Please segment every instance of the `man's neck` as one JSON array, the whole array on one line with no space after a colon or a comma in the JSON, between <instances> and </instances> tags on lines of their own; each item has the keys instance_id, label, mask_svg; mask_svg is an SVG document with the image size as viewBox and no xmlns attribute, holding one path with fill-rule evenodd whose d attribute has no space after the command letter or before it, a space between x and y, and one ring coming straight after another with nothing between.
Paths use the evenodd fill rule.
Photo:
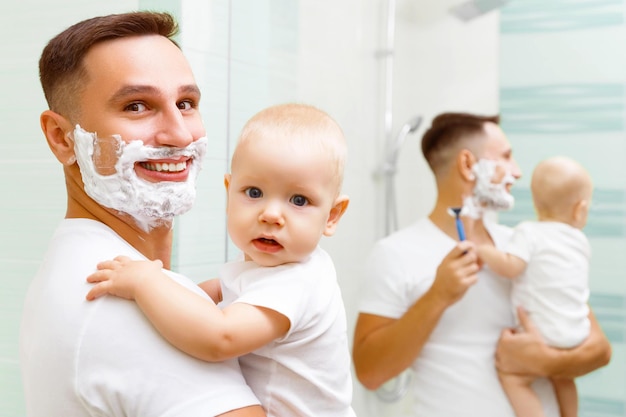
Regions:
<instances>
[{"instance_id":1,"label":"man's neck","mask_svg":"<svg viewBox=\"0 0 626 417\"><path fill-rule=\"evenodd\" d=\"M458 240L459 238L454 215L449 212L450 206L443 201L437 201L435 207L428 217L440 230L453 239ZM466 238L478 244L494 244L486 228L482 219L474 219L462 216L463 225Z\"/></svg>"},{"instance_id":2,"label":"man's neck","mask_svg":"<svg viewBox=\"0 0 626 417\"><path fill-rule=\"evenodd\" d=\"M114 229L120 236L150 260L160 259L163 263L165 269L171 269L171 261L173 238L173 231L171 222L168 222L164 225L152 228L147 232L137 226L133 219L122 219L120 227Z\"/></svg>"},{"instance_id":3,"label":"man's neck","mask_svg":"<svg viewBox=\"0 0 626 417\"><path fill-rule=\"evenodd\" d=\"M135 247L143 245L142 253L148 258L152 260L156 259L160 259L163 263L165 269L171 269L171 262L173 239L173 230L170 225L168 226L152 229L148 235L149 239L142 243L141 242L131 243Z\"/></svg>"},{"instance_id":4,"label":"man's neck","mask_svg":"<svg viewBox=\"0 0 626 417\"><path fill-rule=\"evenodd\" d=\"M68 205L65 218L85 218L101 222L115 231L118 235L150 260L160 259L166 269L170 269L173 237L172 221L166 221L162 224L147 231L143 230L131 216L118 213L114 210L108 209L98 204L86 195L79 184L71 180L66 182L68 190Z\"/></svg>"}]
</instances>

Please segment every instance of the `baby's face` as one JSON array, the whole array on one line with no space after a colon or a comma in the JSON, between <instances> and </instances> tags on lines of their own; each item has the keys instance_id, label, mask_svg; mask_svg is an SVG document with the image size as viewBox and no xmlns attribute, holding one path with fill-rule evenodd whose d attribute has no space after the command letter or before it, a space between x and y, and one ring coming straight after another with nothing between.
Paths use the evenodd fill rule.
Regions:
<instances>
[{"instance_id":1,"label":"baby's face","mask_svg":"<svg viewBox=\"0 0 626 417\"><path fill-rule=\"evenodd\" d=\"M277 146L264 148L261 141L249 143L243 148L238 150L237 158L232 167L232 172L225 180L228 192L227 221L230 236L235 245L244 252L247 260L252 260L263 266L274 266L286 263L303 261L316 248L322 235L326 232L331 209L334 205L338 189L336 174L331 158L324 152Z\"/></svg>"}]
</instances>

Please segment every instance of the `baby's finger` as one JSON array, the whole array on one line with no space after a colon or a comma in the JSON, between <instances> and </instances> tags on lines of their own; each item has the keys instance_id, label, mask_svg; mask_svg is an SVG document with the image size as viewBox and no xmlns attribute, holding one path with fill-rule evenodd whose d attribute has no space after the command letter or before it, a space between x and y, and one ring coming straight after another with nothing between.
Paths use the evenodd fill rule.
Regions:
<instances>
[{"instance_id":1,"label":"baby's finger","mask_svg":"<svg viewBox=\"0 0 626 417\"><path fill-rule=\"evenodd\" d=\"M103 282L93 286L88 293L87 292L86 298L88 301L92 301L99 297L108 293L106 289L106 287L108 283L107 282Z\"/></svg>"},{"instance_id":2,"label":"baby's finger","mask_svg":"<svg viewBox=\"0 0 626 417\"><path fill-rule=\"evenodd\" d=\"M100 270L109 269L113 269L118 266L119 266L119 261L115 260L108 260L100 262L97 265L97 269Z\"/></svg>"},{"instance_id":3,"label":"baby's finger","mask_svg":"<svg viewBox=\"0 0 626 417\"><path fill-rule=\"evenodd\" d=\"M92 283L97 283L109 280L108 271L106 270L103 270L95 272L87 277L87 282Z\"/></svg>"}]
</instances>

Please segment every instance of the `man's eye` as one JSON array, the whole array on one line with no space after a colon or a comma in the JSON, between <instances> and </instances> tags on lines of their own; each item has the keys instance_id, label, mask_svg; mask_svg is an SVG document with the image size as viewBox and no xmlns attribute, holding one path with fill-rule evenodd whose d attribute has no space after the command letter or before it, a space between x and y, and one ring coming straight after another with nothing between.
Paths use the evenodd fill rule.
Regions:
<instances>
[{"instance_id":1,"label":"man's eye","mask_svg":"<svg viewBox=\"0 0 626 417\"><path fill-rule=\"evenodd\" d=\"M178 103L178 108L181 110L189 110L193 108L193 103L189 100L185 100Z\"/></svg>"},{"instance_id":2,"label":"man's eye","mask_svg":"<svg viewBox=\"0 0 626 417\"><path fill-rule=\"evenodd\" d=\"M245 194L250 198L252 198L254 199L262 197L262 191L259 189L255 187L250 187L245 190Z\"/></svg>"},{"instance_id":3,"label":"man's eye","mask_svg":"<svg viewBox=\"0 0 626 417\"><path fill-rule=\"evenodd\" d=\"M308 204L308 199L305 197L301 195L296 195L290 198L291 203L297 206L304 206Z\"/></svg>"},{"instance_id":4,"label":"man's eye","mask_svg":"<svg viewBox=\"0 0 626 417\"><path fill-rule=\"evenodd\" d=\"M144 104L140 103L132 103L127 106L126 106L125 110L133 112L140 112L146 110L146 106Z\"/></svg>"}]
</instances>

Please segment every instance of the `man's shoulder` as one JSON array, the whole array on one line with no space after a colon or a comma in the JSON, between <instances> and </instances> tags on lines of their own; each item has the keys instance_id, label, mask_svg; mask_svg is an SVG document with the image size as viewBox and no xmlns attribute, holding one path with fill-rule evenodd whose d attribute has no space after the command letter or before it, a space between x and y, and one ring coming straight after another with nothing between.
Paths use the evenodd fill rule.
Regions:
<instances>
[{"instance_id":1,"label":"man's shoulder","mask_svg":"<svg viewBox=\"0 0 626 417\"><path fill-rule=\"evenodd\" d=\"M64 219L57 228L51 240L52 246L59 246L73 249L77 255L79 253L88 254L93 253L100 257L124 255L136 258L141 254L113 230L103 223L94 220L86 219Z\"/></svg>"},{"instance_id":2,"label":"man's shoulder","mask_svg":"<svg viewBox=\"0 0 626 417\"><path fill-rule=\"evenodd\" d=\"M84 218L71 218L69 219L64 219L58 226L53 236L53 239L80 240L83 239L96 239L100 240L105 239L122 240L122 238L106 225L98 221Z\"/></svg>"},{"instance_id":3,"label":"man's shoulder","mask_svg":"<svg viewBox=\"0 0 626 417\"><path fill-rule=\"evenodd\" d=\"M372 253L377 254L385 258L404 258L416 260L422 255L429 258L436 257L437 251L448 252L454 243L451 239L440 230L427 218L422 218L409 226L399 230L377 241L374 246Z\"/></svg>"},{"instance_id":4,"label":"man's shoulder","mask_svg":"<svg viewBox=\"0 0 626 417\"><path fill-rule=\"evenodd\" d=\"M418 245L433 239L434 236L437 236L438 229L434 225L427 217L420 219L408 226L398 230L385 237L381 238L377 243L383 244L408 243L416 244Z\"/></svg>"}]
</instances>

